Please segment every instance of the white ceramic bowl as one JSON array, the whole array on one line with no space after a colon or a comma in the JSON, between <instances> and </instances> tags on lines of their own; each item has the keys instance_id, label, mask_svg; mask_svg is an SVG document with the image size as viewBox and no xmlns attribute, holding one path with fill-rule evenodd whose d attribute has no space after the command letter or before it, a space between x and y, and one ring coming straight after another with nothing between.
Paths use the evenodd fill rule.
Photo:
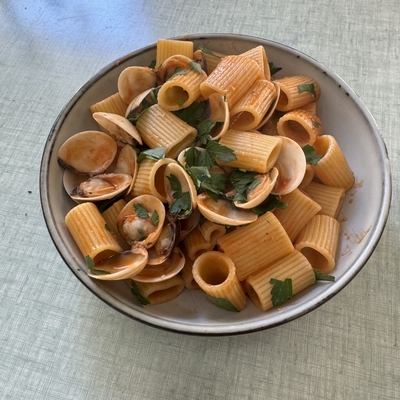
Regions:
<instances>
[{"instance_id":1,"label":"white ceramic bowl","mask_svg":"<svg viewBox=\"0 0 400 400\"><path fill-rule=\"evenodd\" d=\"M185 39L200 43L208 48L226 53L238 54L258 45L264 45L270 62L282 68L281 74L287 75L303 73L314 77L320 84L322 93L319 103L319 115L323 123L324 131L336 137L356 177L355 187L347 193L339 220L343 220L337 254L337 265L333 273L336 279L333 283L319 282L307 290L298 294L281 308L265 312L258 310L249 299L245 309L239 313L225 311L213 305L200 292L187 290L174 301L159 306L142 306L136 300L124 282L104 282L90 279L86 273L87 269L82 256L68 232L64 222L64 217L74 204L65 192L62 183L63 170L57 162L57 152L62 143L73 134L83 130L97 128L89 110L90 105L117 91L117 77L123 69L132 65L149 65L155 58L155 44L140 49L105 67L80 89L59 115L52 128L45 146L41 167L40 184L42 208L47 226L55 245L68 267L85 286L108 305L129 317L149 325L180 333L204 335L226 335L252 332L280 325L308 313L334 296L352 280L365 264L373 252L382 234L389 212L391 197L391 181L390 166L384 142L370 113L354 91L334 73L309 56L286 46L263 39L246 36L226 34L186 35Z\"/></svg>"}]
</instances>

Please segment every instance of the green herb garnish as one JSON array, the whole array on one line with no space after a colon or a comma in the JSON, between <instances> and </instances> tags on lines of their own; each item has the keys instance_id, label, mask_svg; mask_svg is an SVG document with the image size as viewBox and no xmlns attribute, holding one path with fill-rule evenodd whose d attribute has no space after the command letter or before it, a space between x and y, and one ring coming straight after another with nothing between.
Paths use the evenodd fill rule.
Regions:
<instances>
[{"instance_id":1,"label":"green herb garnish","mask_svg":"<svg viewBox=\"0 0 400 400\"><path fill-rule=\"evenodd\" d=\"M196 61L192 61L188 64L190 65L190 70L196 71L197 73L201 74L203 71L199 63L195 62Z\"/></svg>"},{"instance_id":2,"label":"green herb garnish","mask_svg":"<svg viewBox=\"0 0 400 400\"><path fill-rule=\"evenodd\" d=\"M150 304L150 303L149 299L143 296L140 290L140 289L134 281L132 279L131 283L132 285L131 289L132 293L138 300L142 305L146 305Z\"/></svg>"},{"instance_id":3,"label":"green herb garnish","mask_svg":"<svg viewBox=\"0 0 400 400\"><path fill-rule=\"evenodd\" d=\"M306 92L310 92L314 97L315 99L317 95L316 96L315 87L313 83L309 83L311 84L306 84L298 85L298 92L301 93Z\"/></svg>"},{"instance_id":4,"label":"green herb garnish","mask_svg":"<svg viewBox=\"0 0 400 400\"><path fill-rule=\"evenodd\" d=\"M144 206L140 203L135 203L134 205L134 209L138 217L142 219L149 218L149 216L148 212Z\"/></svg>"},{"instance_id":5,"label":"green herb garnish","mask_svg":"<svg viewBox=\"0 0 400 400\"><path fill-rule=\"evenodd\" d=\"M148 158L156 160L164 159L166 154L167 148L163 148L159 147L161 148L155 148L144 150L138 155L137 162L141 162L144 158Z\"/></svg>"},{"instance_id":6,"label":"green herb garnish","mask_svg":"<svg viewBox=\"0 0 400 400\"><path fill-rule=\"evenodd\" d=\"M308 164L315 165L319 162L318 161L324 156L320 155L317 155L313 146L309 145L307 145L302 148L306 158L306 161Z\"/></svg>"},{"instance_id":7,"label":"green herb garnish","mask_svg":"<svg viewBox=\"0 0 400 400\"><path fill-rule=\"evenodd\" d=\"M230 181L236 191L233 201L247 201L247 196L248 192L258 186L262 182L255 178L259 173L252 171L244 171L239 169L233 171L230 177Z\"/></svg>"},{"instance_id":8,"label":"green herb garnish","mask_svg":"<svg viewBox=\"0 0 400 400\"><path fill-rule=\"evenodd\" d=\"M259 216L264 214L269 211L272 211L277 208L282 209L286 208L288 205L288 203L282 202L279 197L278 195L270 194L264 202L263 202L259 205L255 207L251 208L251 211Z\"/></svg>"},{"instance_id":9,"label":"green herb garnish","mask_svg":"<svg viewBox=\"0 0 400 400\"><path fill-rule=\"evenodd\" d=\"M282 69L281 67L275 67L273 64L273 62L268 62L269 67L270 71L270 75L272 76L274 75Z\"/></svg>"},{"instance_id":10,"label":"green herb garnish","mask_svg":"<svg viewBox=\"0 0 400 400\"><path fill-rule=\"evenodd\" d=\"M100 270L94 268L95 264L92 258L88 255L85 258L85 262L89 269L92 275L106 275L110 274L108 271Z\"/></svg>"},{"instance_id":11,"label":"green herb garnish","mask_svg":"<svg viewBox=\"0 0 400 400\"><path fill-rule=\"evenodd\" d=\"M172 190L173 192L172 196L175 200L170 207L170 214L175 215L187 215L191 212L192 204L191 198L189 192L182 192L182 188L181 184L178 179L175 175L171 174L170 176L167 176Z\"/></svg>"},{"instance_id":12,"label":"green herb garnish","mask_svg":"<svg viewBox=\"0 0 400 400\"><path fill-rule=\"evenodd\" d=\"M222 308L228 311L232 311L239 312L239 311L229 300L222 298L217 298L205 293L206 297L216 305L221 308Z\"/></svg>"},{"instance_id":13,"label":"green herb garnish","mask_svg":"<svg viewBox=\"0 0 400 400\"><path fill-rule=\"evenodd\" d=\"M274 308L286 302L293 297L292 286L292 278L287 278L283 281L277 279L271 278L270 282L273 286L271 290L272 301Z\"/></svg>"},{"instance_id":14,"label":"green herb garnish","mask_svg":"<svg viewBox=\"0 0 400 400\"><path fill-rule=\"evenodd\" d=\"M150 218L152 222L155 226L158 226L159 222L159 215L157 211L158 210L154 210Z\"/></svg>"},{"instance_id":15,"label":"green herb garnish","mask_svg":"<svg viewBox=\"0 0 400 400\"><path fill-rule=\"evenodd\" d=\"M208 49L203 45L201 43L198 45L198 49L202 51L206 54L208 54L212 56L214 56L218 58L222 58Z\"/></svg>"},{"instance_id":16,"label":"green herb garnish","mask_svg":"<svg viewBox=\"0 0 400 400\"><path fill-rule=\"evenodd\" d=\"M335 281L335 277L334 276L322 273L321 271L315 268L313 268L314 274L315 274L316 280L329 281Z\"/></svg>"}]
</instances>

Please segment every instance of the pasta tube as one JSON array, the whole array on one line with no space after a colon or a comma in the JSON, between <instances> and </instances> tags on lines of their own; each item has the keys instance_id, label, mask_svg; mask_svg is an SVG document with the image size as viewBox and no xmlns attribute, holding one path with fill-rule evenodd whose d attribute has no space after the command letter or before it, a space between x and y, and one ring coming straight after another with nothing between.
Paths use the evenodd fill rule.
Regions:
<instances>
[{"instance_id":1,"label":"pasta tube","mask_svg":"<svg viewBox=\"0 0 400 400\"><path fill-rule=\"evenodd\" d=\"M295 241L295 249L303 253L307 258L312 266L324 273L329 273L335 268L335 260L340 228L339 222L335 219L326 215L316 215L311 220L298 235Z\"/></svg>"},{"instance_id":2,"label":"pasta tube","mask_svg":"<svg viewBox=\"0 0 400 400\"><path fill-rule=\"evenodd\" d=\"M267 79L260 79L255 81L246 94L241 98L238 101L231 110L230 115L230 128L242 130L248 130L255 129L260 123L277 96L277 91L275 85Z\"/></svg>"},{"instance_id":3,"label":"pasta tube","mask_svg":"<svg viewBox=\"0 0 400 400\"><path fill-rule=\"evenodd\" d=\"M217 92L225 96L230 109L243 96L251 85L259 78L260 68L256 61L248 57L232 55L223 58L214 70L200 86L200 90L203 97L206 99L213 93Z\"/></svg>"},{"instance_id":4,"label":"pasta tube","mask_svg":"<svg viewBox=\"0 0 400 400\"><path fill-rule=\"evenodd\" d=\"M76 206L68 212L65 218L66 225L70 233L84 257L88 256L96 263L112 255L123 251L116 237L107 229L105 220L95 205L89 201Z\"/></svg>"},{"instance_id":5,"label":"pasta tube","mask_svg":"<svg viewBox=\"0 0 400 400\"><path fill-rule=\"evenodd\" d=\"M257 307L266 312L273 307L271 291L274 286L270 283L271 279L275 279L283 281L289 277L292 281L292 294L295 294L314 284L316 280L314 271L307 258L298 251L295 250L267 267L262 269L248 277L245 282L245 288L250 298Z\"/></svg>"},{"instance_id":6,"label":"pasta tube","mask_svg":"<svg viewBox=\"0 0 400 400\"><path fill-rule=\"evenodd\" d=\"M107 209L101 214L105 221L107 228L111 233L115 235L122 248L127 251L130 247L127 243L123 238L120 233L117 226L117 219L119 214L126 204L126 202L123 198L114 203Z\"/></svg>"},{"instance_id":7,"label":"pasta tube","mask_svg":"<svg viewBox=\"0 0 400 400\"><path fill-rule=\"evenodd\" d=\"M243 56L248 57L255 60L259 65L261 70L260 79L264 79L271 80L270 68L269 67L267 55L265 49L262 45L259 45L241 54Z\"/></svg>"},{"instance_id":8,"label":"pasta tube","mask_svg":"<svg viewBox=\"0 0 400 400\"><path fill-rule=\"evenodd\" d=\"M278 135L288 137L294 140L302 147L306 145L313 145L318 136L322 134L322 122L317 116L312 114L305 110L297 109L296 110L290 111L283 115L279 120L277 124L277 129Z\"/></svg>"},{"instance_id":9,"label":"pasta tube","mask_svg":"<svg viewBox=\"0 0 400 400\"><path fill-rule=\"evenodd\" d=\"M90 111L91 109L92 114L96 112L102 112L113 113L124 117L127 109L127 105L121 97L118 91L117 93L106 98L101 101L94 104L90 106Z\"/></svg>"},{"instance_id":10,"label":"pasta tube","mask_svg":"<svg viewBox=\"0 0 400 400\"><path fill-rule=\"evenodd\" d=\"M159 104L154 104L145 111L138 120L136 126L143 140L149 147L154 148L161 147L167 149L166 155L167 157L176 158L182 150L188 147L195 139L197 134L197 130L186 123L171 112L166 110L163 110Z\"/></svg>"},{"instance_id":11,"label":"pasta tube","mask_svg":"<svg viewBox=\"0 0 400 400\"><path fill-rule=\"evenodd\" d=\"M320 86L316 80L306 75L294 75L273 81L280 86L280 97L276 108L280 111L289 111L303 106L319 99L321 92Z\"/></svg>"},{"instance_id":12,"label":"pasta tube","mask_svg":"<svg viewBox=\"0 0 400 400\"><path fill-rule=\"evenodd\" d=\"M202 254L196 259L193 265L193 276L198 285L205 293L215 298L228 300L238 311L242 310L246 303L246 297L240 282L235 271L235 265L231 259L225 254L215 251L210 251Z\"/></svg>"},{"instance_id":13,"label":"pasta tube","mask_svg":"<svg viewBox=\"0 0 400 400\"><path fill-rule=\"evenodd\" d=\"M319 204L303 193L298 189L296 189L288 194L281 196L281 202L286 203L287 207L283 209L276 208L274 212L275 215L286 231L291 241L293 242L300 231L311 219L315 215L321 210L321 206Z\"/></svg>"},{"instance_id":14,"label":"pasta tube","mask_svg":"<svg viewBox=\"0 0 400 400\"><path fill-rule=\"evenodd\" d=\"M222 251L232 259L236 267L236 272L241 282L257 270L271 263L293 251L293 245L289 237L277 218L273 213L267 212L250 225L239 227L219 239L217 243L220 250Z\"/></svg>"},{"instance_id":15,"label":"pasta tube","mask_svg":"<svg viewBox=\"0 0 400 400\"><path fill-rule=\"evenodd\" d=\"M194 50L193 42L189 41L185 41L169 39L158 39L156 46L156 67L159 67L165 60L174 55L178 54L183 55L187 57L192 59Z\"/></svg>"},{"instance_id":16,"label":"pasta tube","mask_svg":"<svg viewBox=\"0 0 400 400\"><path fill-rule=\"evenodd\" d=\"M318 138L314 144L315 153L322 156L322 157L314 167L315 174L324 184L337 187L342 187L346 191L352 187L355 179L354 175L339 145L334 137L330 135L323 135Z\"/></svg>"},{"instance_id":17,"label":"pasta tube","mask_svg":"<svg viewBox=\"0 0 400 400\"><path fill-rule=\"evenodd\" d=\"M225 162L217 160L218 164L221 165L255 171L262 173L268 172L273 166L278 158L282 146L282 142L280 138L276 136L269 136L261 134L257 132L250 132L239 130L230 129L222 136L219 143L230 148L235 152L237 159L233 161Z\"/></svg>"}]
</instances>

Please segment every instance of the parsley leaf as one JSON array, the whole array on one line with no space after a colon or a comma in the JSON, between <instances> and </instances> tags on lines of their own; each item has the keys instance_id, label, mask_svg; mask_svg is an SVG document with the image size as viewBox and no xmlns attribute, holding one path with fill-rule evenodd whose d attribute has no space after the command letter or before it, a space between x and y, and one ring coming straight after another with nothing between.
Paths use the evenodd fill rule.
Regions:
<instances>
[{"instance_id":1,"label":"parsley leaf","mask_svg":"<svg viewBox=\"0 0 400 400\"><path fill-rule=\"evenodd\" d=\"M315 165L319 162L318 161L324 156L318 155L315 152L315 151L314 147L310 145L307 145L302 148L306 158L306 161L308 164Z\"/></svg>"},{"instance_id":2,"label":"parsley leaf","mask_svg":"<svg viewBox=\"0 0 400 400\"><path fill-rule=\"evenodd\" d=\"M159 215L157 211L158 210L154 210L150 218L152 222L155 226L158 226L159 222Z\"/></svg>"},{"instance_id":3,"label":"parsley leaf","mask_svg":"<svg viewBox=\"0 0 400 400\"><path fill-rule=\"evenodd\" d=\"M306 92L310 92L316 99L316 96L315 87L313 83L309 83L311 84L306 84L298 85L298 92L301 93Z\"/></svg>"},{"instance_id":4,"label":"parsley leaf","mask_svg":"<svg viewBox=\"0 0 400 400\"><path fill-rule=\"evenodd\" d=\"M137 159L137 163L143 160L144 158L148 158L157 160L164 159L167 150L168 149L164 148L159 147L161 148L154 148L145 150L140 153Z\"/></svg>"},{"instance_id":5,"label":"parsley leaf","mask_svg":"<svg viewBox=\"0 0 400 400\"><path fill-rule=\"evenodd\" d=\"M331 281L335 281L335 277L334 276L322 273L321 271L315 268L313 268L314 273L316 278L316 280Z\"/></svg>"},{"instance_id":6,"label":"parsley leaf","mask_svg":"<svg viewBox=\"0 0 400 400\"><path fill-rule=\"evenodd\" d=\"M217 121L212 121L208 119L206 119L198 124L197 127L197 131L198 131L196 139L199 143L200 145L204 145L207 144L207 141L210 140L210 133L217 123Z\"/></svg>"},{"instance_id":7,"label":"parsley leaf","mask_svg":"<svg viewBox=\"0 0 400 400\"><path fill-rule=\"evenodd\" d=\"M273 286L271 290L272 301L274 308L286 302L293 297L292 286L292 278L287 278L283 281L277 279L271 278L270 282Z\"/></svg>"},{"instance_id":8,"label":"parsley leaf","mask_svg":"<svg viewBox=\"0 0 400 400\"><path fill-rule=\"evenodd\" d=\"M203 52L206 54L220 58L222 58L208 49L202 44L200 43L198 46L198 50L204 51Z\"/></svg>"},{"instance_id":9,"label":"parsley leaf","mask_svg":"<svg viewBox=\"0 0 400 400\"><path fill-rule=\"evenodd\" d=\"M203 71L199 63L195 62L196 61L192 61L188 64L190 65L190 70L196 71L197 73L201 74Z\"/></svg>"},{"instance_id":10,"label":"parsley leaf","mask_svg":"<svg viewBox=\"0 0 400 400\"><path fill-rule=\"evenodd\" d=\"M288 205L288 204L281 201L278 195L270 194L264 202L263 202L259 205L255 207L251 208L251 211L259 216L264 214L269 211L273 211L276 208L285 209Z\"/></svg>"},{"instance_id":11,"label":"parsley leaf","mask_svg":"<svg viewBox=\"0 0 400 400\"><path fill-rule=\"evenodd\" d=\"M179 66L175 68L173 72L166 80L170 80L174 77L178 75L183 75L187 74L187 70L183 69Z\"/></svg>"},{"instance_id":12,"label":"parsley leaf","mask_svg":"<svg viewBox=\"0 0 400 400\"><path fill-rule=\"evenodd\" d=\"M134 206L135 211L137 214L139 218L144 219L149 217L148 211L145 208L141 203L135 203Z\"/></svg>"},{"instance_id":13,"label":"parsley leaf","mask_svg":"<svg viewBox=\"0 0 400 400\"><path fill-rule=\"evenodd\" d=\"M210 157L214 159L214 163L217 158L221 161L226 162L233 161L237 159L236 154L235 156L234 150L231 149L218 143L217 141L213 140L209 140L206 145L206 151L209 155Z\"/></svg>"},{"instance_id":14,"label":"parsley leaf","mask_svg":"<svg viewBox=\"0 0 400 400\"><path fill-rule=\"evenodd\" d=\"M229 300L222 298L217 298L210 295L206 293L204 293L209 300L219 307L224 309L228 311L232 311L239 312L239 311Z\"/></svg>"},{"instance_id":15,"label":"parsley leaf","mask_svg":"<svg viewBox=\"0 0 400 400\"><path fill-rule=\"evenodd\" d=\"M178 179L175 175L171 174L170 176L167 176L172 190L174 192L172 196L175 200L170 207L170 214L175 215L179 214L185 216L189 214L192 208L192 204L190 194L189 192L182 192L182 188L181 184Z\"/></svg>"},{"instance_id":16,"label":"parsley leaf","mask_svg":"<svg viewBox=\"0 0 400 400\"><path fill-rule=\"evenodd\" d=\"M105 226L104 226L107 231L111 234L115 236L114 232L112 230L108 225L106 222Z\"/></svg>"},{"instance_id":17,"label":"parsley leaf","mask_svg":"<svg viewBox=\"0 0 400 400\"><path fill-rule=\"evenodd\" d=\"M89 269L92 275L106 275L111 274L107 271L99 270L94 268L95 264L92 258L88 255L85 258L85 262Z\"/></svg>"},{"instance_id":18,"label":"parsley leaf","mask_svg":"<svg viewBox=\"0 0 400 400\"><path fill-rule=\"evenodd\" d=\"M247 201L247 192L254 188L260 184L260 180L254 178L259 173L252 171L234 170L230 177L230 181L236 191L233 201Z\"/></svg>"},{"instance_id":19,"label":"parsley leaf","mask_svg":"<svg viewBox=\"0 0 400 400\"><path fill-rule=\"evenodd\" d=\"M204 112L206 105L206 101L201 101L197 102L193 102L192 104L185 108L174 112L175 115L188 124L195 127L199 124Z\"/></svg>"},{"instance_id":20,"label":"parsley leaf","mask_svg":"<svg viewBox=\"0 0 400 400\"><path fill-rule=\"evenodd\" d=\"M321 125L318 121L314 120L312 120L312 123L315 128L319 128Z\"/></svg>"},{"instance_id":21,"label":"parsley leaf","mask_svg":"<svg viewBox=\"0 0 400 400\"><path fill-rule=\"evenodd\" d=\"M270 71L270 75L272 76L274 75L282 69L281 67L275 67L273 64L273 62L268 62L269 67Z\"/></svg>"},{"instance_id":22,"label":"parsley leaf","mask_svg":"<svg viewBox=\"0 0 400 400\"><path fill-rule=\"evenodd\" d=\"M150 304L150 303L149 299L143 296L140 290L140 289L134 281L132 280L131 282L132 286L131 290L133 295L135 296L142 305L146 305Z\"/></svg>"}]
</instances>

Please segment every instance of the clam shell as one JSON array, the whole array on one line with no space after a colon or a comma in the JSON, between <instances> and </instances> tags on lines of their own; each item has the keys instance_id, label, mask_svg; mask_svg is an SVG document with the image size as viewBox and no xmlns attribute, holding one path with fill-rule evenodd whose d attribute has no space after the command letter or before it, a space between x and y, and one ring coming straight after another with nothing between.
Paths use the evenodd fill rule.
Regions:
<instances>
[{"instance_id":1,"label":"clam shell","mask_svg":"<svg viewBox=\"0 0 400 400\"><path fill-rule=\"evenodd\" d=\"M304 177L306 170L306 164L307 166L305 155L300 145L290 138L285 137L281 137L282 141L282 148L275 165L279 172L278 178L272 191L273 194L283 195L291 192L300 185Z\"/></svg>"},{"instance_id":2,"label":"clam shell","mask_svg":"<svg viewBox=\"0 0 400 400\"><path fill-rule=\"evenodd\" d=\"M235 209L231 202L227 200L220 199L216 202L204 193L200 193L197 198L197 204L199 209L203 216L212 222L219 224L230 226L236 226L249 224L257 220L258 216L249 210L241 209Z\"/></svg>"},{"instance_id":3,"label":"clam shell","mask_svg":"<svg viewBox=\"0 0 400 400\"><path fill-rule=\"evenodd\" d=\"M94 175L103 173L110 165L114 159L117 153L117 143L107 134L100 131L84 131L75 134L65 141L59 149L57 155L58 162L65 168L69 169L82 174Z\"/></svg>"}]
</instances>

